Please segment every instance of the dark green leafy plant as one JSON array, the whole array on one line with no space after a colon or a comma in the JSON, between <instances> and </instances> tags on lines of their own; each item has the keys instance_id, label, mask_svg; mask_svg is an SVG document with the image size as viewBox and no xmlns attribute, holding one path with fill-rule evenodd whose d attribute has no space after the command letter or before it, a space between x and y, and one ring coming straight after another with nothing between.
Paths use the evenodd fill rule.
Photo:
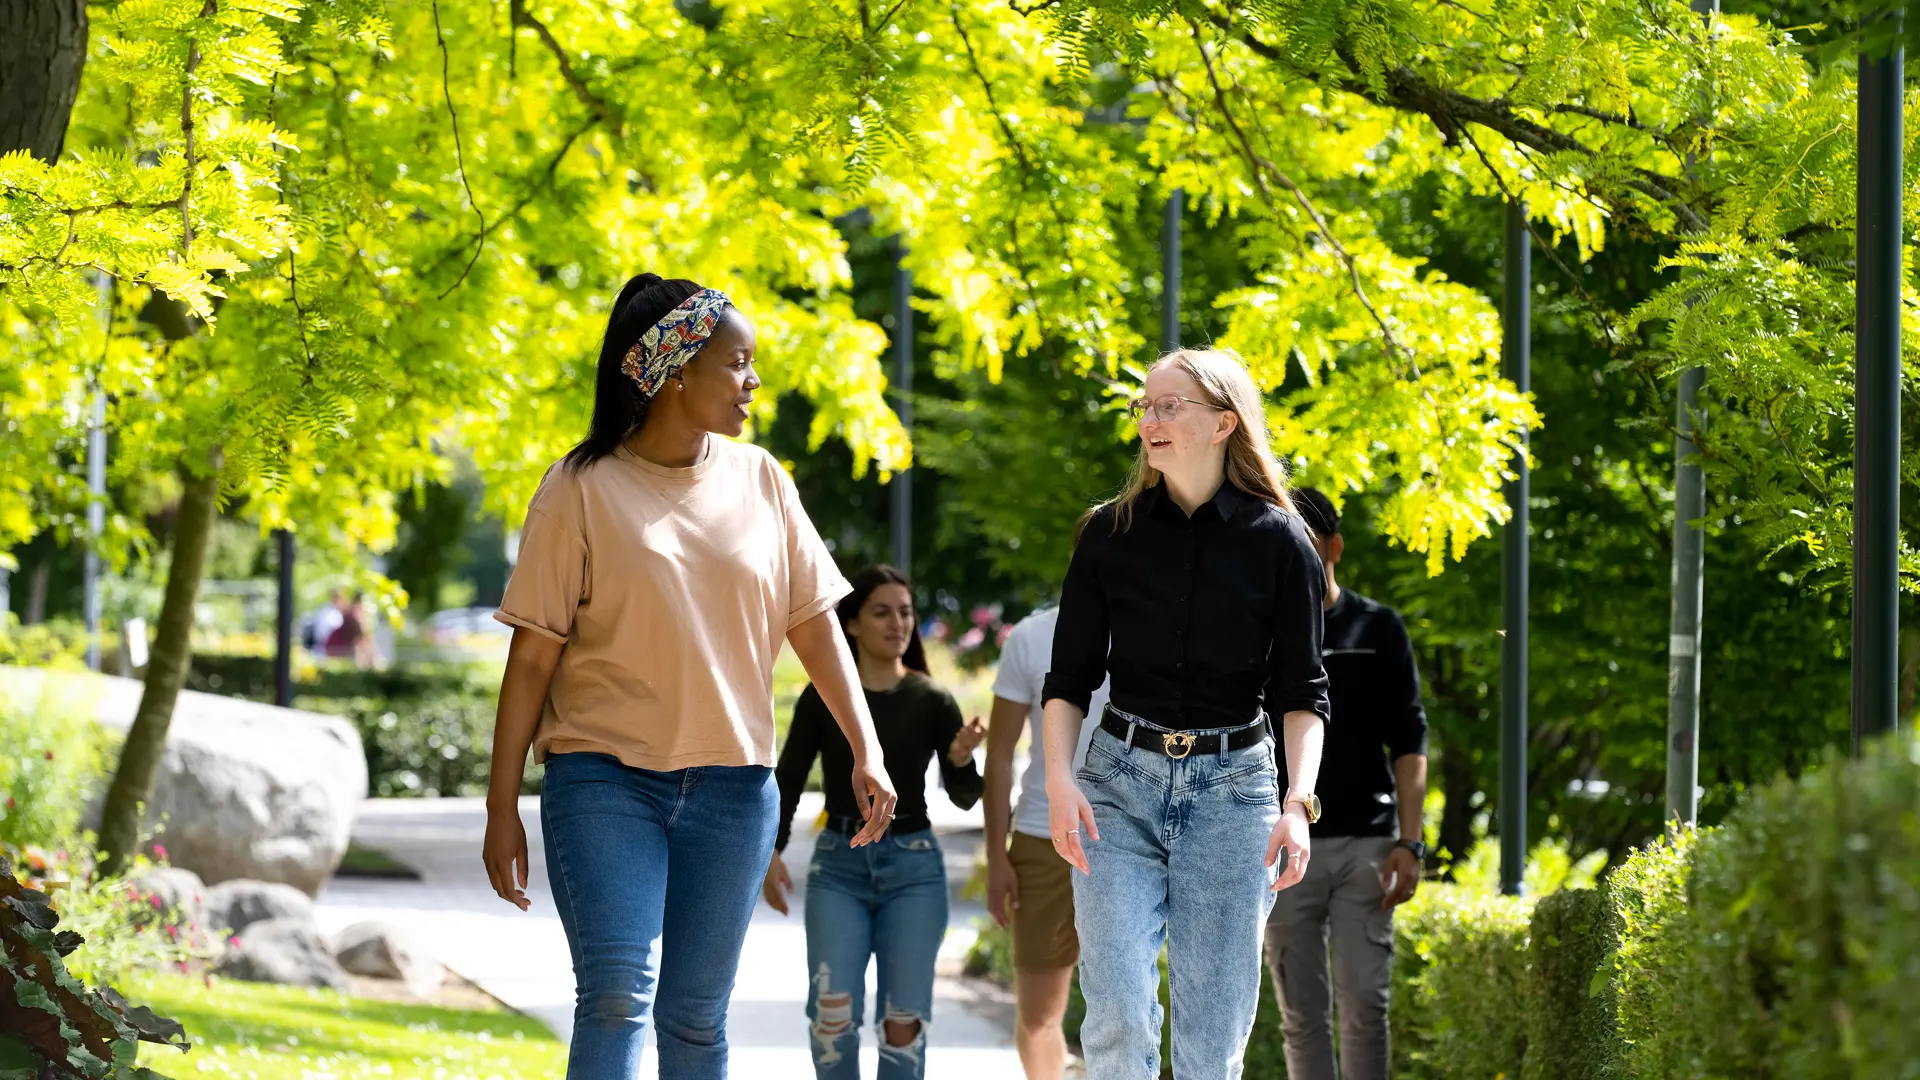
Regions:
<instances>
[{"instance_id":1,"label":"dark green leafy plant","mask_svg":"<svg viewBox=\"0 0 1920 1080\"><path fill-rule=\"evenodd\" d=\"M1598 1080L1619 1075L1613 999L1607 992L1604 965L1615 946L1615 927L1606 891L1581 887L1548 894L1534 906L1529 926L1529 1007L1527 1011L1525 1075L1529 1080Z\"/></svg>"},{"instance_id":2,"label":"dark green leafy plant","mask_svg":"<svg viewBox=\"0 0 1920 1080\"><path fill-rule=\"evenodd\" d=\"M85 942L77 932L55 930L61 919L46 894L21 885L8 862L0 858L0 1077L94 1080L163 1080L159 1074L136 1065L139 1043L147 1042L189 1049L183 1026L142 1006L129 1005L112 987L88 988L69 972L63 959Z\"/></svg>"}]
</instances>

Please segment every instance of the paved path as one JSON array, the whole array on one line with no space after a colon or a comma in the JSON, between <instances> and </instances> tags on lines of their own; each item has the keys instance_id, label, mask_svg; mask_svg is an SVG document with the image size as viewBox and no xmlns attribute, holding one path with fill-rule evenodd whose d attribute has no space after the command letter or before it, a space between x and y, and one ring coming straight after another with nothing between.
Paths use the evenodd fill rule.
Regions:
<instances>
[{"instance_id":1,"label":"paved path","mask_svg":"<svg viewBox=\"0 0 1920 1080\"><path fill-rule=\"evenodd\" d=\"M320 897L319 918L328 934L362 919L381 918L410 930L425 949L502 1001L549 1024L564 1040L572 1029L573 985L567 947L549 892L541 845L537 798L522 799L522 815L530 836L532 911L521 914L492 894L479 859L485 816L482 799L367 800L353 832L356 843L385 852L422 873L421 882L345 878L332 881ZM755 1080L803 1080L812 1076L804 1004L808 988L804 934L798 907L786 918L761 903L750 926L730 1013L731 1074ZM944 975L938 983L928 1062L929 1080L974 1080L1021 1075L1011 1040L1012 1008L1007 995ZM935 814L956 893L967 878L980 835L979 812L962 814L936 797L943 810ZM975 920L985 915L982 906L955 896L941 968L953 973L973 940ZM802 895L821 797L812 794L802 804L786 860ZM872 1077L876 1064L868 1026L864 1073ZM651 1047L642 1076L654 1076Z\"/></svg>"}]
</instances>

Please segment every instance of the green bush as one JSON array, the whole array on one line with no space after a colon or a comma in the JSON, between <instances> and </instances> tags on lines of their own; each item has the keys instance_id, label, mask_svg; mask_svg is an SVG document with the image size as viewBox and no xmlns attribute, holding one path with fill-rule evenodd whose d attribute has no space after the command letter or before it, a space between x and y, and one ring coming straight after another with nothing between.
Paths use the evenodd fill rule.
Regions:
<instances>
[{"instance_id":1,"label":"green bush","mask_svg":"<svg viewBox=\"0 0 1920 1080\"><path fill-rule=\"evenodd\" d=\"M1614 1013L1620 1074L1630 1077L1690 1076L1698 1055L1699 1027L1683 1022L1693 1005L1690 985L1697 980L1688 972L1695 959L1688 936L1688 884L1696 847L1714 833L1674 828L1660 841L1638 850L1609 876L1606 890L1615 948L1597 977Z\"/></svg>"},{"instance_id":2,"label":"green bush","mask_svg":"<svg viewBox=\"0 0 1920 1080\"><path fill-rule=\"evenodd\" d=\"M79 839L80 824L88 799L101 788L109 754L119 738L94 723L78 684L24 682L35 690L10 693L0 689L0 745L7 749L0 757L0 855L37 849L61 849Z\"/></svg>"},{"instance_id":3,"label":"green bush","mask_svg":"<svg viewBox=\"0 0 1920 1080\"><path fill-rule=\"evenodd\" d=\"M1618 1075L1618 1044L1615 1034L1614 999L1607 991L1606 964L1615 947L1615 926L1607 893L1593 888L1578 888L1551 894L1535 903L1529 926L1529 973L1525 1073L1528 1080L1600 1080Z\"/></svg>"},{"instance_id":4,"label":"green bush","mask_svg":"<svg viewBox=\"0 0 1920 1080\"><path fill-rule=\"evenodd\" d=\"M1458 886L1430 882L1396 912L1394 973L1390 1020L1394 1076L1404 1078L1485 1078L1521 1076L1526 1047L1529 901Z\"/></svg>"}]
</instances>

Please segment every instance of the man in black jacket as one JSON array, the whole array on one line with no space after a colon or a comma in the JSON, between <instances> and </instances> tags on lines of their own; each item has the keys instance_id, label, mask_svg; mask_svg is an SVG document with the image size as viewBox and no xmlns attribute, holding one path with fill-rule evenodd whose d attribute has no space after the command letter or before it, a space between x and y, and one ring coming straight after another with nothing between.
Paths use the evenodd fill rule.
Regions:
<instances>
[{"instance_id":1,"label":"man in black jacket","mask_svg":"<svg viewBox=\"0 0 1920 1080\"><path fill-rule=\"evenodd\" d=\"M1388 1010L1393 908L1415 894L1425 853L1422 812L1426 789L1426 719L1411 644L1400 616L1393 609L1337 585L1335 578L1344 545L1337 512L1323 493L1305 487L1293 493L1327 574L1323 654L1332 708L1317 787L1323 807L1311 830L1314 854L1302 882L1280 893L1267 926L1266 954L1282 1012L1289 1080L1383 1080L1388 1074ZM1339 1004L1340 1037L1339 1068L1336 1073L1332 1026L1335 996ZM1333 947L1329 986L1329 937Z\"/></svg>"}]
</instances>

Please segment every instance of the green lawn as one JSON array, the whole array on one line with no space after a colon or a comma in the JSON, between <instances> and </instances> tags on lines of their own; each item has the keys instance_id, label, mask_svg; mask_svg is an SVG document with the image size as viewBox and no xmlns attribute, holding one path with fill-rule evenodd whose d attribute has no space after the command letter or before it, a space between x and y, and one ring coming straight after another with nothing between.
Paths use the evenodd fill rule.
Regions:
<instances>
[{"instance_id":1,"label":"green lawn","mask_svg":"<svg viewBox=\"0 0 1920 1080\"><path fill-rule=\"evenodd\" d=\"M356 1080L363 1077L433 1080L532 1080L564 1074L565 1048L541 1024L508 1011L472 1011L346 997L337 993L215 979L211 986L195 977L154 975L127 987L127 998L183 1022L194 1047L186 1054L160 1047L144 1046L140 1063L171 1077L230 1076L250 1080Z\"/></svg>"}]
</instances>

